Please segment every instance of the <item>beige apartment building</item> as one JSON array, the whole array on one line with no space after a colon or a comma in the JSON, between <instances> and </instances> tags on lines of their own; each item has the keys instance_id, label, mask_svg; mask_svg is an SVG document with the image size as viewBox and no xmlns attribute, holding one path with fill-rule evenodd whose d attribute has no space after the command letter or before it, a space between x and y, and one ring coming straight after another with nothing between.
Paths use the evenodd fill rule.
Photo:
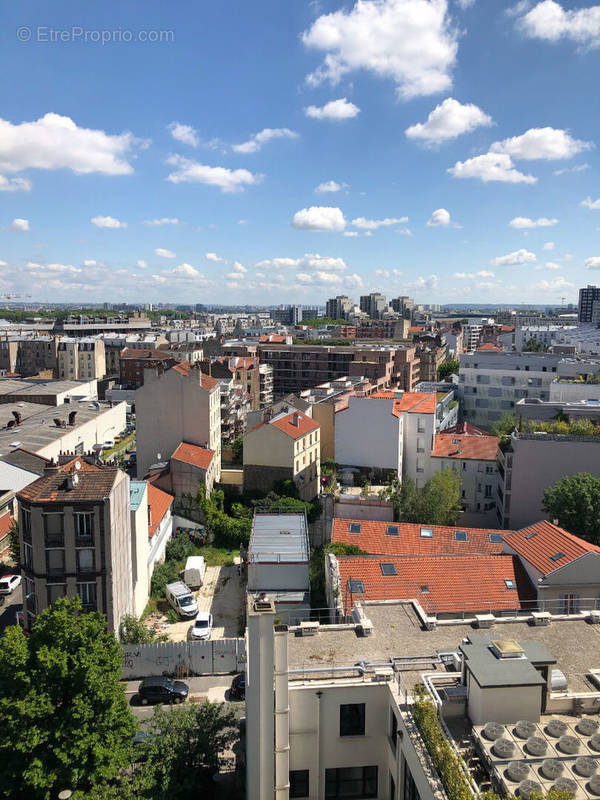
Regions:
<instances>
[{"instance_id":1,"label":"beige apartment building","mask_svg":"<svg viewBox=\"0 0 600 800\"><path fill-rule=\"evenodd\" d=\"M102 378L106 373L105 345L103 339L84 338L78 339L65 337L59 341L57 357L57 376L61 379L73 380L96 379Z\"/></svg>"},{"instance_id":2,"label":"beige apartment building","mask_svg":"<svg viewBox=\"0 0 600 800\"><path fill-rule=\"evenodd\" d=\"M311 501L319 493L320 475L320 425L302 412L293 408L271 416L268 410L262 422L247 431L244 437L243 457L244 461L244 491L258 490L265 492L272 491L274 481L291 479L298 488L300 499Z\"/></svg>"},{"instance_id":3,"label":"beige apartment building","mask_svg":"<svg viewBox=\"0 0 600 800\"><path fill-rule=\"evenodd\" d=\"M99 467L81 458L72 458L61 465L51 462L46 468L44 475L19 492L18 496L22 563L25 629L31 629L37 615L60 597L79 595L84 611L101 611L106 616L109 629L117 631L122 615L135 613L132 562L132 532L130 514L130 489L128 475L116 467ZM147 529L141 532L147 537Z\"/></svg>"}]
</instances>

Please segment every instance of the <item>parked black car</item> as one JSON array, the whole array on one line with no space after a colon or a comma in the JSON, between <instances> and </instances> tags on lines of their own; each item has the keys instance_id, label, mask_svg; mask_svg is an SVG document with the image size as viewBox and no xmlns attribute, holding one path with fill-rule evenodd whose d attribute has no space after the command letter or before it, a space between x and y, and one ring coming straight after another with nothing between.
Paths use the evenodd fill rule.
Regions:
<instances>
[{"instance_id":1,"label":"parked black car","mask_svg":"<svg viewBox=\"0 0 600 800\"><path fill-rule=\"evenodd\" d=\"M231 700L245 700L245 673L240 673L234 677L230 689L229 695Z\"/></svg>"},{"instance_id":2,"label":"parked black car","mask_svg":"<svg viewBox=\"0 0 600 800\"><path fill-rule=\"evenodd\" d=\"M138 690L138 695L142 705L146 705L150 703L159 703L164 704L173 703L177 704L185 701L189 692L189 687L183 681L174 681L166 677L158 677L154 678L147 678L142 681Z\"/></svg>"}]
</instances>

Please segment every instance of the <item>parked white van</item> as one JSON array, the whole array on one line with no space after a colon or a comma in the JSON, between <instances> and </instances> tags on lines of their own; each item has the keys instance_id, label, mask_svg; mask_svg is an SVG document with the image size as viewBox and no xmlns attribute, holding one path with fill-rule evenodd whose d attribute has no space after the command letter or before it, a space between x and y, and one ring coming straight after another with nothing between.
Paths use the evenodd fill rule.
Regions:
<instances>
[{"instance_id":1,"label":"parked white van","mask_svg":"<svg viewBox=\"0 0 600 800\"><path fill-rule=\"evenodd\" d=\"M196 617L198 610L197 604L191 591L185 583L179 581L166 585L166 599L174 610L182 617Z\"/></svg>"}]
</instances>

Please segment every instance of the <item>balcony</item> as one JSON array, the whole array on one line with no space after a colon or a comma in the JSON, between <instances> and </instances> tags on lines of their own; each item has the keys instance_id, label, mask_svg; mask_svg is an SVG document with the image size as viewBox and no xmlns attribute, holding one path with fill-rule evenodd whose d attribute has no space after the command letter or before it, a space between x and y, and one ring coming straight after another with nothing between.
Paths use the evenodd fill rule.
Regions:
<instances>
[{"instance_id":1,"label":"balcony","mask_svg":"<svg viewBox=\"0 0 600 800\"><path fill-rule=\"evenodd\" d=\"M64 534L48 534L48 532L45 536L45 548L64 548Z\"/></svg>"}]
</instances>

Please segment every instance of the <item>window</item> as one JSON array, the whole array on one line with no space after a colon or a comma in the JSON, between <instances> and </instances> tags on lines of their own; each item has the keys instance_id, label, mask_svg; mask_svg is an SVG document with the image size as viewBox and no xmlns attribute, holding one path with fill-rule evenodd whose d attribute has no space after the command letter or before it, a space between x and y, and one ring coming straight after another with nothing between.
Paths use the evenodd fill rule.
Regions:
<instances>
[{"instance_id":1,"label":"window","mask_svg":"<svg viewBox=\"0 0 600 800\"><path fill-rule=\"evenodd\" d=\"M353 704L340 704L340 736L365 736L365 703L355 703Z\"/></svg>"},{"instance_id":2,"label":"window","mask_svg":"<svg viewBox=\"0 0 600 800\"><path fill-rule=\"evenodd\" d=\"M516 587L515 582L511 579L505 579L505 584L507 589L511 590L516 589Z\"/></svg>"},{"instance_id":3,"label":"window","mask_svg":"<svg viewBox=\"0 0 600 800\"><path fill-rule=\"evenodd\" d=\"M309 770L295 770L289 772L289 781L290 785L289 796L291 798L304 798L309 796Z\"/></svg>"},{"instance_id":4,"label":"window","mask_svg":"<svg viewBox=\"0 0 600 800\"><path fill-rule=\"evenodd\" d=\"M563 614L579 613L579 595L572 593L568 593L563 595L561 599L562 609Z\"/></svg>"},{"instance_id":5,"label":"window","mask_svg":"<svg viewBox=\"0 0 600 800\"><path fill-rule=\"evenodd\" d=\"M431 528L421 528L420 531L420 536L423 538L433 538L433 529Z\"/></svg>"},{"instance_id":6,"label":"window","mask_svg":"<svg viewBox=\"0 0 600 800\"><path fill-rule=\"evenodd\" d=\"M44 520L46 547L56 546L60 547L64 546L63 515L59 513L44 513Z\"/></svg>"},{"instance_id":7,"label":"window","mask_svg":"<svg viewBox=\"0 0 600 800\"><path fill-rule=\"evenodd\" d=\"M50 549L46 551L46 564L48 576L59 576L64 575L65 569L65 554L63 549Z\"/></svg>"},{"instance_id":8,"label":"window","mask_svg":"<svg viewBox=\"0 0 600 800\"><path fill-rule=\"evenodd\" d=\"M79 549L76 551L77 557L77 568L79 572L93 572L95 568L94 565L94 550L90 548L91 549Z\"/></svg>"},{"instance_id":9,"label":"window","mask_svg":"<svg viewBox=\"0 0 600 800\"><path fill-rule=\"evenodd\" d=\"M502 543L503 539L502 534L496 533L490 533L489 535L489 539L490 543Z\"/></svg>"},{"instance_id":10,"label":"window","mask_svg":"<svg viewBox=\"0 0 600 800\"><path fill-rule=\"evenodd\" d=\"M487 498L491 498L492 496L492 485L488 484L486 484L485 489L485 497Z\"/></svg>"},{"instance_id":11,"label":"window","mask_svg":"<svg viewBox=\"0 0 600 800\"><path fill-rule=\"evenodd\" d=\"M399 534L399 530L398 526L392 525L388 525L386 531L386 535L391 536L398 536Z\"/></svg>"},{"instance_id":12,"label":"window","mask_svg":"<svg viewBox=\"0 0 600 800\"><path fill-rule=\"evenodd\" d=\"M47 584L47 600L49 606L53 604L57 599L66 596L66 584Z\"/></svg>"},{"instance_id":13,"label":"window","mask_svg":"<svg viewBox=\"0 0 600 800\"><path fill-rule=\"evenodd\" d=\"M456 541L467 541L468 537L467 536L467 531L457 530L455 533L454 537Z\"/></svg>"},{"instance_id":14,"label":"window","mask_svg":"<svg viewBox=\"0 0 600 800\"><path fill-rule=\"evenodd\" d=\"M364 584L362 580L349 579L347 584L349 589L350 593L355 594L365 594Z\"/></svg>"},{"instance_id":15,"label":"window","mask_svg":"<svg viewBox=\"0 0 600 800\"><path fill-rule=\"evenodd\" d=\"M380 562L381 571L383 576L396 576L397 574L396 567L394 563L388 562Z\"/></svg>"},{"instance_id":16,"label":"window","mask_svg":"<svg viewBox=\"0 0 600 800\"><path fill-rule=\"evenodd\" d=\"M96 609L96 582L88 582L86 583L77 583L77 589L84 609L92 610Z\"/></svg>"},{"instance_id":17,"label":"window","mask_svg":"<svg viewBox=\"0 0 600 800\"><path fill-rule=\"evenodd\" d=\"M565 554L562 552L558 552L550 556L550 560L554 562L559 560L565 557Z\"/></svg>"},{"instance_id":18,"label":"window","mask_svg":"<svg viewBox=\"0 0 600 800\"><path fill-rule=\"evenodd\" d=\"M393 710L390 708L390 731L389 736L392 749L395 754L397 745L398 723L397 718Z\"/></svg>"},{"instance_id":19,"label":"window","mask_svg":"<svg viewBox=\"0 0 600 800\"><path fill-rule=\"evenodd\" d=\"M74 516L75 530L77 538L91 538L93 534L93 522L94 518L93 513L90 512L86 513L75 513Z\"/></svg>"},{"instance_id":20,"label":"window","mask_svg":"<svg viewBox=\"0 0 600 800\"><path fill-rule=\"evenodd\" d=\"M537 531L536 533L535 531L526 535L525 538L527 540L531 539L536 536Z\"/></svg>"},{"instance_id":21,"label":"window","mask_svg":"<svg viewBox=\"0 0 600 800\"><path fill-rule=\"evenodd\" d=\"M25 569L33 569L33 549L31 544L24 542L23 559L23 565Z\"/></svg>"},{"instance_id":22,"label":"window","mask_svg":"<svg viewBox=\"0 0 600 800\"><path fill-rule=\"evenodd\" d=\"M22 532L25 539L31 540L31 514L30 510L22 507L20 511L19 518L20 523Z\"/></svg>"},{"instance_id":23,"label":"window","mask_svg":"<svg viewBox=\"0 0 600 800\"><path fill-rule=\"evenodd\" d=\"M362 529L362 527L361 523L350 523L349 526L349 532L352 533L361 533Z\"/></svg>"},{"instance_id":24,"label":"window","mask_svg":"<svg viewBox=\"0 0 600 800\"><path fill-rule=\"evenodd\" d=\"M333 800L337 798L377 798L377 766L366 766L362 767L350 767L325 770L325 800Z\"/></svg>"}]
</instances>

